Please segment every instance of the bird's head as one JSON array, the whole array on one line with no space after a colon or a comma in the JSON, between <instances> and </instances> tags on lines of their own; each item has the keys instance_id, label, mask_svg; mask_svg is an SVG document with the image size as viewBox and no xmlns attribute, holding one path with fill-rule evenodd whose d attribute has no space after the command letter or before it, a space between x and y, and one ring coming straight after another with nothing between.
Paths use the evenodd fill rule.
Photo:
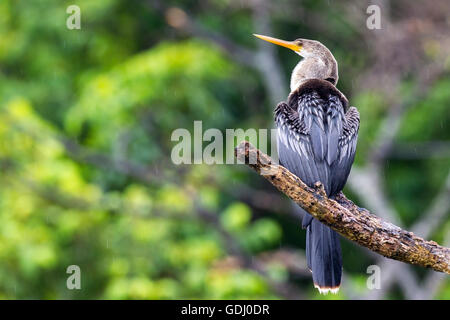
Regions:
<instances>
[{"instance_id":1,"label":"bird's head","mask_svg":"<svg viewBox=\"0 0 450 320\"><path fill-rule=\"evenodd\" d=\"M327 80L336 86L338 79L338 66L334 57L328 48L318 41L305 39L297 39L293 41L286 41L271 37L255 34L254 35L261 39L290 49L299 55L304 58L296 67L293 72L291 79L291 91L298 87L301 83L309 79L316 79Z\"/></svg>"}]
</instances>

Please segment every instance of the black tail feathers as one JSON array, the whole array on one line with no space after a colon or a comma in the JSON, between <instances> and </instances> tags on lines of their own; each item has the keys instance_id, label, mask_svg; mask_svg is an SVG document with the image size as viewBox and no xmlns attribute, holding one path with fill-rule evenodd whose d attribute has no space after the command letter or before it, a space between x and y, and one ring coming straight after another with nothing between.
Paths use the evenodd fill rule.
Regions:
<instances>
[{"instance_id":1,"label":"black tail feathers","mask_svg":"<svg viewBox=\"0 0 450 320\"><path fill-rule=\"evenodd\" d=\"M306 219L310 220L307 226L306 251L307 261L309 269L311 270L315 287L322 293L326 294L327 292L337 293L341 282L342 270L342 257L339 236L336 232L316 219Z\"/></svg>"}]
</instances>

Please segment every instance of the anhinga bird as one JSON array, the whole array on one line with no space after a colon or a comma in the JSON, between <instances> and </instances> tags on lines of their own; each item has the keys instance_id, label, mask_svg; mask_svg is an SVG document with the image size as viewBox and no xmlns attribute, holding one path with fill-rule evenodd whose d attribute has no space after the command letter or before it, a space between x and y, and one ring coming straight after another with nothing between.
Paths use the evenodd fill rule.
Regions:
<instances>
[{"instance_id":1,"label":"anhinga bird","mask_svg":"<svg viewBox=\"0 0 450 320\"><path fill-rule=\"evenodd\" d=\"M254 35L261 39L291 49L303 58L294 69L291 78L290 87L291 91L286 102L279 103L275 110L275 121L278 131L278 154L280 163L311 187L317 182L321 182L328 196L332 198L342 190L347 180L355 155L359 125L359 113L355 107L349 107L347 98L336 88L338 77L338 65L331 52L318 41L303 39L287 41L260 35ZM306 247L307 263L312 273L314 285L322 293L337 292L341 283L342 267L342 256L338 234L314 218L302 209L304 213L302 227L307 229Z\"/></svg>"}]
</instances>

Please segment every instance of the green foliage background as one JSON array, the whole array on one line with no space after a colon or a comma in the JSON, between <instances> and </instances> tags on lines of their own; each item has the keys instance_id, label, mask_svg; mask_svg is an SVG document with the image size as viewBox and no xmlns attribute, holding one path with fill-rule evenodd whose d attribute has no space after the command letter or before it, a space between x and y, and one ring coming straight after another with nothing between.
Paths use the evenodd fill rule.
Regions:
<instances>
[{"instance_id":1,"label":"green foliage background","mask_svg":"<svg viewBox=\"0 0 450 320\"><path fill-rule=\"evenodd\" d=\"M243 167L223 165L174 166L170 160L172 131L178 128L192 129L194 120L203 120L203 128L272 128L272 108L260 76L251 68L239 64L212 43L176 30L168 25L164 16L148 1L92 0L1 0L0 8L0 298L11 299L232 299L283 298L269 285L270 280L296 284L307 298L321 298L313 288L309 278L293 276L281 262L271 262L266 278L249 268L224 265L229 253L220 232L198 216L198 204L212 212L223 229L232 236L245 253L254 256L285 246L302 253L305 235L298 220L278 214L277 209L263 210L234 196L243 186L274 192L268 184ZM301 7L322 15L338 38L317 33L301 23L285 22L279 17L272 22L277 35L290 40L304 34L328 44L339 62L341 74L340 88L360 110L362 122L356 164L362 166L387 107L384 95L373 91L353 92L352 79L370 65L370 53L359 41L360 35L339 16L341 5L328 5L326 1L303 1ZM449 168L449 158L411 160L391 159L386 173L386 188L406 225L412 224L422 213L442 184ZM413 106L402 123L398 141L449 141L450 78L441 77L423 100ZM250 13L247 9L229 10L230 1L216 0L202 3L194 1L169 1L168 5L188 9L208 28L250 47L257 47ZM373 261L353 244L343 240L346 279L357 292L365 290L366 268ZM82 30L68 30L66 8L72 4L80 6L82 14ZM82 290L68 290L66 268L74 264L82 269ZM288 86L288 74L298 59L294 54L280 50ZM404 81L402 95L406 98L414 89L415 78L413 74ZM450 222L448 217L432 238L442 243ZM435 297L448 299L450 295L448 278ZM136 175L123 160L145 170ZM74 141L80 149L69 149L67 141ZM402 294L394 290L390 298L403 298ZM330 298L349 298L343 292Z\"/></svg>"}]
</instances>

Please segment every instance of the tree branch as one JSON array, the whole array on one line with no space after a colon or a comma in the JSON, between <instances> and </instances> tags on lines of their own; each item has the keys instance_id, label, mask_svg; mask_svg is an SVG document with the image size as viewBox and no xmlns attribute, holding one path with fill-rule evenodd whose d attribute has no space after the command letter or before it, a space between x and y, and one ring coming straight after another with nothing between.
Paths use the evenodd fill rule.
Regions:
<instances>
[{"instance_id":1,"label":"tree branch","mask_svg":"<svg viewBox=\"0 0 450 320\"><path fill-rule=\"evenodd\" d=\"M235 154L238 159L262 175L278 189L317 219L345 237L386 257L411 264L429 268L450 274L450 249L439 245L433 241L427 241L390 223L383 220L364 209L356 206L342 194L334 200L327 197L321 184L317 182L315 188L310 188L297 177L282 166L273 163L270 157L254 147L244 140L235 150Z\"/></svg>"}]
</instances>

